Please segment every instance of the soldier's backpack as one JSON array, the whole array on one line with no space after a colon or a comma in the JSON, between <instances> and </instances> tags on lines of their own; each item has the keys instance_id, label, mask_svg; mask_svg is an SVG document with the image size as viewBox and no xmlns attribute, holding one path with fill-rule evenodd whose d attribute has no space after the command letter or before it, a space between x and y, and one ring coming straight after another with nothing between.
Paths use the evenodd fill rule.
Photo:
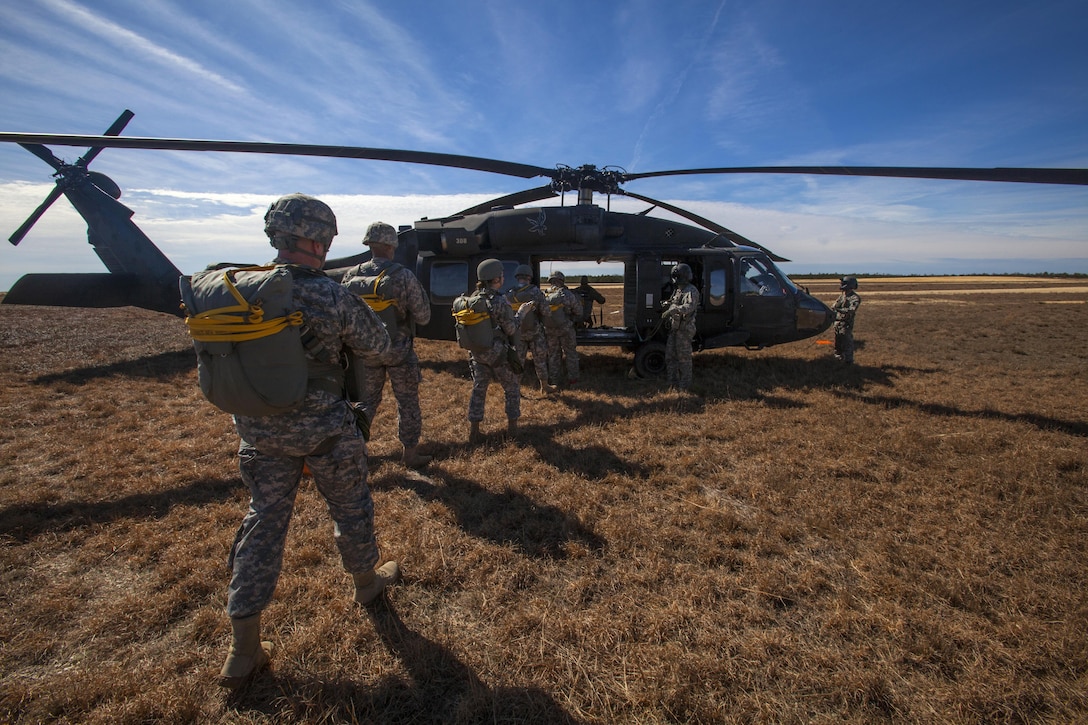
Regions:
<instances>
[{"instance_id":1,"label":"soldier's backpack","mask_svg":"<svg viewBox=\"0 0 1088 725\"><path fill-rule=\"evenodd\" d=\"M454 300L452 312L455 322L456 335L459 346L472 352L484 352L490 350L495 339L495 333L491 319L490 308L490 301L484 291L478 291L472 294L462 294Z\"/></svg>"},{"instance_id":2,"label":"soldier's backpack","mask_svg":"<svg viewBox=\"0 0 1088 725\"><path fill-rule=\"evenodd\" d=\"M363 277L362 280L368 292L361 293L360 296L377 315L385 327L391 339L397 336L400 324L400 317L399 304L396 298L388 294L393 280L386 275L397 270L402 266L395 262L387 266L379 275Z\"/></svg>"},{"instance_id":3,"label":"soldier's backpack","mask_svg":"<svg viewBox=\"0 0 1088 725\"><path fill-rule=\"evenodd\" d=\"M226 412L247 417L275 415L292 410L303 401L314 373L324 376L330 389L337 386L331 364L321 365L309 362L304 343L304 320L301 312L293 309L292 269L286 265L260 266L217 265L179 281L188 328L196 351L199 384L207 400ZM311 345L321 345L311 334L305 334Z\"/></svg>"},{"instance_id":4,"label":"soldier's backpack","mask_svg":"<svg viewBox=\"0 0 1088 725\"><path fill-rule=\"evenodd\" d=\"M548 313L544 314L544 322L546 327L551 328L563 328L566 324L568 320L568 316L563 293L564 288L555 288L546 293L546 298L549 308Z\"/></svg>"},{"instance_id":5,"label":"soldier's backpack","mask_svg":"<svg viewBox=\"0 0 1088 725\"><path fill-rule=\"evenodd\" d=\"M529 286L520 288L511 290L508 294L511 305L515 307L515 318L518 324L519 331L524 337L536 334L540 320L544 313L539 310L536 302L529 293Z\"/></svg>"}]
</instances>

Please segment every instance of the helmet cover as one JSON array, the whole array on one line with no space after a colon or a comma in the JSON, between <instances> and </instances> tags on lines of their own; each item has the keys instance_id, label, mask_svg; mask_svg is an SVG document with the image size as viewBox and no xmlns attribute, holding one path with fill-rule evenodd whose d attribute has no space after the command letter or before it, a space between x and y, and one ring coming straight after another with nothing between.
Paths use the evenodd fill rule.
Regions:
<instances>
[{"instance_id":1,"label":"helmet cover","mask_svg":"<svg viewBox=\"0 0 1088 725\"><path fill-rule=\"evenodd\" d=\"M398 238L396 232L393 227L389 224L380 221L370 224L364 236L363 241L363 245L381 244L386 245L394 249L398 247Z\"/></svg>"},{"instance_id":2,"label":"helmet cover","mask_svg":"<svg viewBox=\"0 0 1088 725\"><path fill-rule=\"evenodd\" d=\"M282 196L268 208L264 218L266 233L276 247L275 238L279 233L314 240L327 248L331 245L333 237L338 233L335 215L329 206L316 198L299 193Z\"/></svg>"},{"instance_id":3,"label":"helmet cover","mask_svg":"<svg viewBox=\"0 0 1088 725\"><path fill-rule=\"evenodd\" d=\"M502 262L496 259L486 259L479 264L477 268L477 279L483 282L486 282L500 278L504 276L504 270Z\"/></svg>"}]
</instances>

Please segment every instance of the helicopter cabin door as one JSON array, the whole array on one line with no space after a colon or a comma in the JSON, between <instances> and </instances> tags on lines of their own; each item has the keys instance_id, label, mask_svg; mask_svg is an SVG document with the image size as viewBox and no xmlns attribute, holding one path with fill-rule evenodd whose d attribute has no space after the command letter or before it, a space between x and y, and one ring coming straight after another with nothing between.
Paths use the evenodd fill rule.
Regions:
<instances>
[{"instance_id":1,"label":"helicopter cabin door","mask_svg":"<svg viewBox=\"0 0 1088 725\"><path fill-rule=\"evenodd\" d=\"M637 257L636 262L635 301L635 327L642 333L657 327L661 317L661 304L663 297L662 263L660 255L646 254Z\"/></svg>"},{"instance_id":2,"label":"helicopter cabin door","mask_svg":"<svg viewBox=\"0 0 1088 725\"><path fill-rule=\"evenodd\" d=\"M742 327L751 332L753 339L773 339L777 342L782 330L794 330L796 314L796 302L789 286L776 275L773 265L761 255L739 257L737 279L739 322Z\"/></svg>"}]
</instances>

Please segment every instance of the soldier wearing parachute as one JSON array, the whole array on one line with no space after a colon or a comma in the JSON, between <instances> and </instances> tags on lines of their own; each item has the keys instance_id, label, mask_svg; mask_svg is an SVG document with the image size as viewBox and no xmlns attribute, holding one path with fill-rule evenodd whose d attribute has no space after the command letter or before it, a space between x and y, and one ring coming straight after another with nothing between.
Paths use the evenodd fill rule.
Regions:
<instances>
[{"instance_id":1,"label":"soldier wearing parachute","mask_svg":"<svg viewBox=\"0 0 1088 725\"><path fill-rule=\"evenodd\" d=\"M411 270L393 260L399 240L393 227L383 222L375 222L369 226L362 243L371 247L372 259L346 271L342 281L343 285L361 297L381 318L391 337L391 351L385 356L356 366L356 394L368 417L373 420L381 401L387 375L398 407L398 436L403 449L402 460L407 467L420 468L430 462L431 457L418 451L422 430L422 417L419 399L421 370L414 346L415 324L426 325L430 320L430 307L424 289Z\"/></svg>"},{"instance_id":2,"label":"soldier wearing parachute","mask_svg":"<svg viewBox=\"0 0 1088 725\"><path fill-rule=\"evenodd\" d=\"M234 414L234 422L240 438L239 468L251 496L248 510L236 534L227 563L232 572L227 595L227 610L232 626L232 643L218 683L233 690L268 663L272 644L260 640L261 614L272 598L279 577L288 527L304 466L308 467L335 523L333 532L343 565L353 578L355 602L369 605L400 575L396 561L383 563L375 536L373 503L367 484L367 454L364 428L345 397L341 354L349 349L357 359L373 360L389 352L390 339L381 322L363 301L320 271L338 227L332 210L318 198L292 193L272 203L265 216L265 231L278 254L272 264L262 268L225 269L222 265L182 280L182 294L198 357L198 372L206 397ZM281 317L264 321L264 306L283 298L287 308ZM300 389L296 400L274 401L283 387Z\"/></svg>"}]
</instances>

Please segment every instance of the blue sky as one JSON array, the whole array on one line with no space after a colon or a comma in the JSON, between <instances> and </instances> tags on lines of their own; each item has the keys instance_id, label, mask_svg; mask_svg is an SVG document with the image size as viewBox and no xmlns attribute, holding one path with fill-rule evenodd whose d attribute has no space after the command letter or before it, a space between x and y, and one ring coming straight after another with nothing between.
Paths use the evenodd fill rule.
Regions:
<instances>
[{"instance_id":1,"label":"blue sky","mask_svg":"<svg viewBox=\"0 0 1088 725\"><path fill-rule=\"evenodd\" d=\"M204 1L0 0L0 130L100 134L126 107L136 112L125 135L356 145L457 153L540 165L616 165L633 172L696 167L796 164L1088 167L1088 4L1082 0L756 1L499 2L486 0L369 2ZM1088 191L1085 187L797 176L689 176L631 181L629 190L690 208L790 258L786 272L982 273L1088 271ZM302 190L330 201L342 224L332 254L354 253L370 220L404 224L543 183L487 173L385 162L106 149L91 166L119 183L138 223L185 273L221 259L263 259L270 256L259 221L268 203L281 194ZM0 290L26 271L101 271L76 214L62 198L18 247L0 244ZM0 223L6 239L51 189L50 168L16 145L0 144ZM74 161L85 149L53 147L57 156ZM640 212L645 205L625 200L612 208Z\"/></svg>"}]
</instances>

